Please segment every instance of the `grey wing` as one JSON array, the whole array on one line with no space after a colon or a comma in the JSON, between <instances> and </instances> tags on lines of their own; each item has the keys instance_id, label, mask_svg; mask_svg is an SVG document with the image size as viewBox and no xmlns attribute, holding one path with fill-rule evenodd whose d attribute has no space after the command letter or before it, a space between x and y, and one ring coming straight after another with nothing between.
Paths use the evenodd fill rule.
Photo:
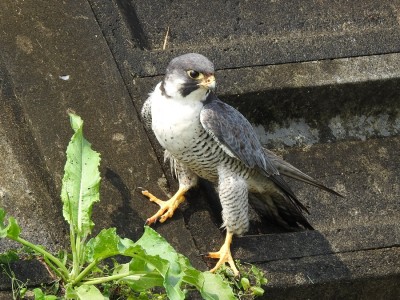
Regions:
<instances>
[{"instance_id":1,"label":"grey wing","mask_svg":"<svg viewBox=\"0 0 400 300\"><path fill-rule=\"evenodd\" d=\"M265 154L268 158L274 165L276 167L280 174L309 184L317 187L338 196L343 197L344 196L333 190L327 187L313 178L306 174L301 171L275 154L271 151L267 149L263 148Z\"/></svg>"},{"instance_id":2,"label":"grey wing","mask_svg":"<svg viewBox=\"0 0 400 300\"><path fill-rule=\"evenodd\" d=\"M227 154L243 162L247 167L251 168L258 167L265 172L267 176L280 174L277 170L264 154L263 149L253 128L246 118L234 108L223 102L211 94L212 97L211 102L208 98L200 114L200 120L203 127L218 143Z\"/></svg>"},{"instance_id":3,"label":"grey wing","mask_svg":"<svg viewBox=\"0 0 400 300\"><path fill-rule=\"evenodd\" d=\"M265 175L285 192L298 206L307 211L294 194L292 190L280 175L277 169L265 154L262 146L253 128L246 118L242 114L232 107L218 99L214 94L210 94L200 114L200 121L203 127L217 142L227 154L243 162L247 167L252 168L258 167Z\"/></svg>"},{"instance_id":4,"label":"grey wing","mask_svg":"<svg viewBox=\"0 0 400 300\"><path fill-rule=\"evenodd\" d=\"M146 128L150 130L151 130L152 125L151 106L151 97L148 97L144 104L143 105L141 112L141 115L144 122Z\"/></svg>"}]
</instances>

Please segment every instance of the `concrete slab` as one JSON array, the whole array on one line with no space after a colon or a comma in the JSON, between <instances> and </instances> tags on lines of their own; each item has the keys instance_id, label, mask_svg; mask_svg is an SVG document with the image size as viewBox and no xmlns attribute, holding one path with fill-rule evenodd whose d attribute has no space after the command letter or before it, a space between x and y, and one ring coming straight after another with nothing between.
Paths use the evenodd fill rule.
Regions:
<instances>
[{"instance_id":1,"label":"concrete slab","mask_svg":"<svg viewBox=\"0 0 400 300\"><path fill-rule=\"evenodd\" d=\"M134 105L140 108L149 90L160 80L169 60L180 53L193 51L205 54L215 62L217 68L218 94L227 102L239 109L254 125L264 144L276 149L288 160L303 170L346 195L346 199L337 199L307 186L292 183L301 199L311 210L310 220L319 231L311 233L280 234L238 238L234 250L237 258L258 263L266 270L275 283L270 285L273 298L318 298L331 290L341 290L341 297L355 297L352 288L360 289L369 277L388 287L388 291L375 287L375 293L359 292L366 298L398 295L393 283L398 276L398 268L389 266L375 277L348 271L351 261L362 261L368 255L372 265L380 265L380 252L372 249L397 249L400 239L396 225L400 212L398 204L398 143L400 112L398 83L399 57L398 50L398 3L369 1L355 4L347 2L304 1L291 3L242 1L230 5L217 1L200 9L196 3L175 2L159 4L157 8L151 3L135 3L128 1L117 1L117 5L89 0L134 99ZM198 211L191 217L185 210L184 215L192 231L196 245L205 253L212 244L217 249L222 240L217 233L208 234L201 229L201 216L206 212ZM295 283L299 273L289 271L282 278L279 268L271 268L269 263L290 266L298 264L300 270L332 269L320 284L303 287ZM254 219L252 233L271 233L271 228ZM389 260L395 261L398 254L388 251ZM161 47L167 34L168 42L165 51ZM212 221L218 223L218 217L211 211Z\"/></svg>"},{"instance_id":2,"label":"concrete slab","mask_svg":"<svg viewBox=\"0 0 400 300\"><path fill-rule=\"evenodd\" d=\"M14 78L5 67L4 61L0 61L0 80L0 167L2 171L0 175L0 205L7 211L10 216L14 216L24 230L23 235L28 237L32 242L40 244L48 248L52 251L57 251L60 247L65 246L67 227L62 218L62 209L59 197L54 187L54 178L46 168L44 160L31 133L31 130L21 106L19 104L14 84ZM6 240L2 240L0 244L0 252L17 245Z\"/></svg>"},{"instance_id":3,"label":"concrete slab","mask_svg":"<svg viewBox=\"0 0 400 300\"><path fill-rule=\"evenodd\" d=\"M205 5L200 1L191 2L181 1L155 1L137 2L126 0L107 1L89 0L116 58L124 62L124 68L140 77L159 75L165 71L163 64L179 54L190 52L199 52L208 56L218 63L218 68L225 69L326 59L398 52L400 43L399 6L398 0L351 2L342 0L333 2L325 0L321 1L310 0L284 2L278 1L238 1L234 2L214 1ZM162 48L168 31L167 49Z\"/></svg>"},{"instance_id":4,"label":"concrete slab","mask_svg":"<svg viewBox=\"0 0 400 300\"><path fill-rule=\"evenodd\" d=\"M400 278L399 274L400 270L398 264L400 252L398 247L393 248L379 249L359 252L357 256L350 252L329 256L314 256L291 260L282 260L264 264L263 268L267 270L267 275L271 279L270 283L266 288L265 299L386 299L397 299L400 293L400 289L398 283Z\"/></svg>"},{"instance_id":5,"label":"concrete slab","mask_svg":"<svg viewBox=\"0 0 400 300\"><path fill-rule=\"evenodd\" d=\"M4 138L2 142L1 162L4 169L1 179L1 205L6 207L9 214L17 217L23 228L23 236L54 250L67 242L66 227L61 215L61 205L59 197L65 157L65 150L72 132L66 110L72 109L85 120L85 135L102 157L101 169L102 173L101 203L93 208L93 216L95 224L95 233L106 227L116 226L120 235L136 239L141 236L146 218L157 210L136 190L140 186L148 188L158 195L163 196L163 172L146 134L116 65L87 2L50 3L31 1L19 2L3 1L0 5L0 21L2 46L1 59L1 112L0 132ZM190 234L178 212L175 219L158 230L167 237L171 233L169 241L180 251L185 252L197 265L201 264ZM178 238L171 229L177 227L183 229ZM2 242L0 250L5 250L6 246Z\"/></svg>"},{"instance_id":6,"label":"concrete slab","mask_svg":"<svg viewBox=\"0 0 400 300\"><path fill-rule=\"evenodd\" d=\"M61 218L59 197L65 148L72 133L65 110L73 109L85 119L85 134L102 156L102 201L93 211L96 232L105 227L116 226L120 235L136 239L141 235L145 219L157 209L136 191L139 186L148 188L158 195L164 195L176 185L162 161L161 150L150 134L145 132L138 116L142 104L151 88L159 81L169 60L180 53L194 51L204 53L216 62L220 96L244 113L253 123L263 143L276 149L288 161L346 195L346 199L339 199L307 186L291 182L300 199L311 209L310 221L318 231L285 233L254 218L249 236L234 239L235 258L256 263L266 271L270 282L266 298L319 299L324 296L332 298L394 299L400 294L398 261L400 240L398 221L400 215L399 194L400 101L399 97L400 33L398 1L367 1L355 4L345 1L303 1L279 2L240 1L233 3L218 1L205 5L197 1L133 2L127 0L50 3L30 0L22 2L7 1L0 2L0 38L2 42L0 56L0 188L0 204L20 220L25 238L38 242L55 251L67 242L65 222ZM217 201L209 186L205 183L190 194L188 201L171 220L155 228L196 266L204 270L210 262L202 260L198 254L218 249L223 240ZM166 51L161 47L169 26ZM1 243L0 252L14 245Z\"/></svg>"},{"instance_id":7,"label":"concrete slab","mask_svg":"<svg viewBox=\"0 0 400 300\"><path fill-rule=\"evenodd\" d=\"M32 260L23 260L11 263L9 266L4 266L5 269L11 277L14 276L22 283L29 287L37 287L44 283L49 283L55 280L53 279L49 273L43 262L34 259ZM11 279L3 273L3 269L1 269L2 273L0 277L0 299L12 299L9 294L7 298L5 292L3 297L1 291L10 289L10 283ZM12 269L13 275L11 272Z\"/></svg>"}]
</instances>

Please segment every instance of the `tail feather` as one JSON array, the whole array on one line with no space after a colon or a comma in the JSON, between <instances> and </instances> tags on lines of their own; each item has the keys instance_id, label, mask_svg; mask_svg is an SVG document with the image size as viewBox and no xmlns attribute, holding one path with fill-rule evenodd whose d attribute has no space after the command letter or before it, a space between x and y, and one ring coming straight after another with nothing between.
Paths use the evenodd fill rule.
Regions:
<instances>
[{"instance_id":1,"label":"tail feather","mask_svg":"<svg viewBox=\"0 0 400 300\"><path fill-rule=\"evenodd\" d=\"M249 194L249 202L260 214L274 221L285 228L291 230L302 228L313 230L312 226L303 215L304 211L308 213L307 209L299 200L281 175L289 177L317 187L337 196L343 197L341 194L327 187L301 171L279 157L272 152L264 148L265 157L278 171L280 175L265 174L274 184L277 190L270 190L265 193L253 193Z\"/></svg>"},{"instance_id":2,"label":"tail feather","mask_svg":"<svg viewBox=\"0 0 400 300\"><path fill-rule=\"evenodd\" d=\"M253 208L259 213L263 216L267 218L281 226L289 230L297 230L303 227L310 230L314 230L312 226L303 215L302 211L286 194L282 193L261 193L263 194L255 193L251 193L249 196L249 201Z\"/></svg>"},{"instance_id":3,"label":"tail feather","mask_svg":"<svg viewBox=\"0 0 400 300\"><path fill-rule=\"evenodd\" d=\"M276 167L280 174L309 184L319 188L335 195L344 198L344 196L332 189L327 187L301 171L289 163L285 161L271 151L267 149L263 148L265 154L268 160L270 160L275 167Z\"/></svg>"},{"instance_id":4,"label":"tail feather","mask_svg":"<svg viewBox=\"0 0 400 300\"><path fill-rule=\"evenodd\" d=\"M272 181L281 189L290 200L299 210L303 210L308 213L309 213L308 209L303 205L291 189L289 185L284 180L280 175L273 175L268 178Z\"/></svg>"}]
</instances>

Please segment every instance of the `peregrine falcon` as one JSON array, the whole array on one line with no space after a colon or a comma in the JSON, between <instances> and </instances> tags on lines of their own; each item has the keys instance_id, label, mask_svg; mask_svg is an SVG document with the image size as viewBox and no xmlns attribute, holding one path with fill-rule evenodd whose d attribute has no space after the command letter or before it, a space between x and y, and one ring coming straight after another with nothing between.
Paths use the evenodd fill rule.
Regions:
<instances>
[{"instance_id":1,"label":"peregrine falcon","mask_svg":"<svg viewBox=\"0 0 400 300\"><path fill-rule=\"evenodd\" d=\"M233 260L230 249L233 235L241 235L249 229L248 202L262 215L268 216L284 227L293 229L301 227L308 229L314 229L302 214L308 210L300 202L281 175L291 177L311 184L339 196L341 195L309 177L262 146L252 126L242 114L232 107L218 99L214 92L215 87L214 66L212 62L201 54L191 53L174 58L169 64L164 78L150 94L142 109L142 115L145 125L152 129L158 141L165 150L165 157L170 159L172 168L179 182L179 189L168 201L162 201L147 191L141 192L160 207L157 213L147 219L147 225L158 221L162 222L171 217L181 202L185 200L184 194L197 184L199 176L216 185L222 208L223 226L226 230L226 240L218 252L209 252L208 257L219 259L216 265L211 271L215 271L223 264L228 263L236 275L239 273Z\"/></svg>"}]
</instances>

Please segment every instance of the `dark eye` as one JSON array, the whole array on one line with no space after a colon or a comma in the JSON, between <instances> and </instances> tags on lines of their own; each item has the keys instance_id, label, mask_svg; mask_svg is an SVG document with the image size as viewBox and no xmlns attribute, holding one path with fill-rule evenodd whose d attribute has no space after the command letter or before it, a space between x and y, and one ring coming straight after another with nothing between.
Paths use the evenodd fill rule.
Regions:
<instances>
[{"instance_id":1,"label":"dark eye","mask_svg":"<svg viewBox=\"0 0 400 300\"><path fill-rule=\"evenodd\" d=\"M201 74L200 72L194 70L191 70L187 71L187 73L188 74L190 78L195 79L199 79Z\"/></svg>"}]
</instances>

